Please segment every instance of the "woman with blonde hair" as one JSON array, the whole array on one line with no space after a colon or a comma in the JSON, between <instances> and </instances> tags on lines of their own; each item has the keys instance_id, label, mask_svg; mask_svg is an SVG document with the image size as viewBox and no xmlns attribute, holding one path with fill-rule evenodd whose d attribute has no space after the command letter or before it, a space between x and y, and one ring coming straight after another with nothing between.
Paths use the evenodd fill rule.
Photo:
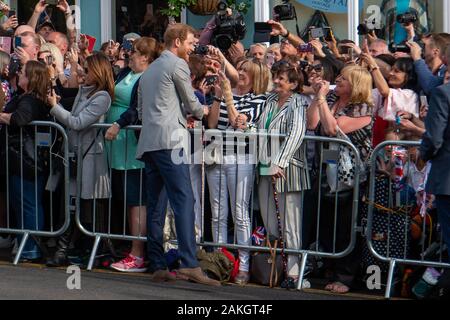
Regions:
<instances>
[{"instance_id":1,"label":"woman with blonde hair","mask_svg":"<svg viewBox=\"0 0 450 320\"><path fill-rule=\"evenodd\" d=\"M58 102L54 89L48 96L48 101L51 108L50 113L68 129L69 148L82 163L82 168L77 177L71 177L71 192L74 196L76 182L80 182L80 189L76 191L82 200L83 213L86 214L91 211L92 200L96 200L99 207L98 199L106 199L110 197L110 181L103 136L96 128L90 128L93 124L104 123L106 114L110 108L112 99L114 99L114 82L111 65L107 57L100 52L87 58L84 67L84 84L80 88L71 112L64 109ZM66 242L64 247L58 249L55 255L55 260L61 264L66 263L66 252L68 245ZM95 231L97 226L93 226Z\"/></svg>"},{"instance_id":2,"label":"woman with blonde hair","mask_svg":"<svg viewBox=\"0 0 450 320\"><path fill-rule=\"evenodd\" d=\"M368 70L360 66L348 66L343 69L336 80L336 89L330 93L330 83L318 77L313 78L311 82L315 93L315 97L307 113L309 130L317 130L317 134L322 136L335 137L341 132L346 134L358 151L363 164L368 164L372 148L373 106L372 101L372 78ZM339 204L337 210L337 218L335 222L335 197L333 192L328 198L324 196L321 200L322 215L320 223L322 244L327 252L342 252L350 243L350 237L352 233L352 200L353 190L339 192ZM326 289L335 293L347 293L354 284L359 265L359 259L357 259L358 250L354 250L351 254L343 258L330 261L330 267L332 275ZM333 236L334 232L336 236L336 242L334 245ZM329 189L321 194L330 194ZM332 229L336 224L336 230Z\"/></svg>"},{"instance_id":3,"label":"woman with blonde hair","mask_svg":"<svg viewBox=\"0 0 450 320\"><path fill-rule=\"evenodd\" d=\"M235 231L238 245L251 245L251 226L249 214L250 204L250 196L253 188L255 155L250 153L249 142L245 142L245 154L236 154L234 143L224 146L224 153L223 160L208 167L206 171L210 194L212 213L212 228L214 242L227 243L227 228L229 200L231 204L231 210L235 224ZM269 82L269 69L262 63L257 60L246 60L238 67L239 81L233 95L230 82L223 73L220 73L220 83L215 84L215 99L208 118L208 128L217 129L224 131L224 136L228 130L246 130L255 124L263 110L263 106L266 99L266 93ZM240 262L239 273L235 280L236 283L243 285L249 281L249 252L245 250L239 250L239 256Z\"/></svg>"},{"instance_id":4,"label":"woman with blonde hair","mask_svg":"<svg viewBox=\"0 0 450 320\"><path fill-rule=\"evenodd\" d=\"M59 79L59 80L63 86L66 86L68 80L64 72L64 58L59 48L55 45L47 42L42 44L39 51L38 56L38 60L43 62L49 66L50 73L51 79Z\"/></svg>"}]
</instances>

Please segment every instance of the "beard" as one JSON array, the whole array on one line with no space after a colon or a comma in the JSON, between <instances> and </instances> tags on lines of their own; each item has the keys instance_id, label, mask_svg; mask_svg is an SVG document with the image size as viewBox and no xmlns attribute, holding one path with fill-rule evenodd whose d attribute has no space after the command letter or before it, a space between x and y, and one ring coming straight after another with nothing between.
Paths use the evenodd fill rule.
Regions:
<instances>
[{"instance_id":1,"label":"beard","mask_svg":"<svg viewBox=\"0 0 450 320\"><path fill-rule=\"evenodd\" d=\"M187 62L189 62L189 55L188 50L184 49L186 48L181 47L179 48L178 49L177 56L182 59L183 59Z\"/></svg>"}]
</instances>

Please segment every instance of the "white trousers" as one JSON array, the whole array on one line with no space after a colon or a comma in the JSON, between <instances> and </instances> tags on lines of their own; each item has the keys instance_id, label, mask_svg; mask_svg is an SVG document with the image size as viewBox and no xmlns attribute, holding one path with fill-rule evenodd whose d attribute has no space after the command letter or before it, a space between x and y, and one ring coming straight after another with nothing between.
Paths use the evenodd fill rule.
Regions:
<instances>
[{"instance_id":1,"label":"white trousers","mask_svg":"<svg viewBox=\"0 0 450 320\"><path fill-rule=\"evenodd\" d=\"M229 202L231 205L231 211L235 226L235 238L238 245L251 245L251 223L249 213L251 197L254 179L254 165L250 164L223 164L210 166L206 170L209 189L212 214L212 230L214 242L221 243L227 243ZM240 265L239 270L249 272L249 252L246 250L239 250Z\"/></svg>"},{"instance_id":2,"label":"white trousers","mask_svg":"<svg viewBox=\"0 0 450 320\"><path fill-rule=\"evenodd\" d=\"M290 249L300 249L300 229L302 192L289 192L287 193L278 193L279 206L281 223L281 228L284 235L285 248ZM267 233L279 238L279 229L277 217L271 176L261 176L258 185L258 192L260 204L260 210ZM299 276L299 256L295 255L289 255L287 268L288 276L295 277Z\"/></svg>"}]
</instances>

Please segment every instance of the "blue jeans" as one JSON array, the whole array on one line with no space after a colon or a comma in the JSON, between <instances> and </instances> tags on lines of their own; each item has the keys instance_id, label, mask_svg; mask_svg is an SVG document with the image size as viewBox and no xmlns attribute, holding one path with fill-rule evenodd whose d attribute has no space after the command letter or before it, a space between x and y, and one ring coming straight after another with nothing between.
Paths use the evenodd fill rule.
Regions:
<instances>
[{"instance_id":1,"label":"blue jeans","mask_svg":"<svg viewBox=\"0 0 450 320\"><path fill-rule=\"evenodd\" d=\"M439 223L440 223L444 241L447 246L449 257L450 260L450 195L436 195L436 204L438 215Z\"/></svg>"},{"instance_id":2,"label":"blue jeans","mask_svg":"<svg viewBox=\"0 0 450 320\"><path fill-rule=\"evenodd\" d=\"M144 154L143 159L145 163L146 182L148 198L147 211L148 240L147 245L150 264L149 268L151 272L167 269L167 264L164 256L163 241L163 231L165 220L165 210L161 210L161 202L160 195L164 187L174 213L175 222L178 244L178 250L181 268L194 268L199 266L196 257L195 222L194 205L194 201L190 178L189 165L185 164L177 165L173 163L171 158L172 150L159 150L161 151L148 152Z\"/></svg>"},{"instance_id":3,"label":"blue jeans","mask_svg":"<svg viewBox=\"0 0 450 320\"><path fill-rule=\"evenodd\" d=\"M44 211L42 203L44 189L45 187L45 179L42 175L37 177L36 184L34 180L21 179L23 178L14 175L10 177L10 205L15 214L18 229L33 230L43 230L44 226ZM29 238L25 245L21 258L28 259L38 259L41 255L40 251L35 241L31 238ZM23 237L19 235L18 239L19 243ZM23 200L22 197L22 184L23 186Z\"/></svg>"}]
</instances>

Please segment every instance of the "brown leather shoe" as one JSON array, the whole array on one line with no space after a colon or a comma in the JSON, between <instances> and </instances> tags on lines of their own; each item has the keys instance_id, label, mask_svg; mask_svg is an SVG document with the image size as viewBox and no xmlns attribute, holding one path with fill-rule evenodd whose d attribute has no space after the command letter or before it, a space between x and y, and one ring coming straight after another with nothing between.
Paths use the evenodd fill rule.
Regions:
<instances>
[{"instance_id":1,"label":"brown leather shoe","mask_svg":"<svg viewBox=\"0 0 450 320\"><path fill-rule=\"evenodd\" d=\"M210 278L202 271L200 267L196 267L198 268L183 268L179 269L177 273L177 277L178 279L189 280L197 283L214 286L221 286L221 283L218 281Z\"/></svg>"},{"instance_id":2,"label":"brown leather shoe","mask_svg":"<svg viewBox=\"0 0 450 320\"><path fill-rule=\"evenodd\" d=\"M177 279L175 275L171 273L166 269L167 270L158 270L153 273L152 281L155 282L159 282L176 281L176 279Z\"/></svg>"}]
</instances>

